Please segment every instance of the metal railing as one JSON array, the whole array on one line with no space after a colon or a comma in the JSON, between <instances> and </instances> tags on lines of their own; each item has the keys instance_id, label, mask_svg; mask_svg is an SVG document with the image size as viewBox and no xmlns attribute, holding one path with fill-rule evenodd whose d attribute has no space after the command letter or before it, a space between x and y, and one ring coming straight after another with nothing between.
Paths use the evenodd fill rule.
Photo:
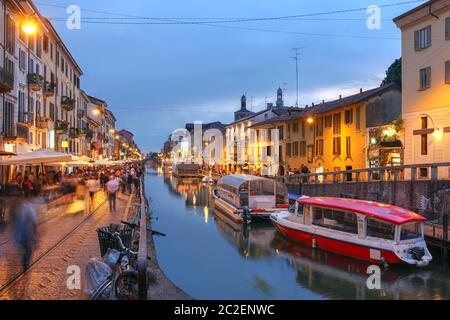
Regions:
<instances>
[{"instance_id":1,"label":"metal railing","mask_svg":"<svg viewBox=\"0 0 450 320\"><path fill-rule=\"evenodd\" d=\"M138 269L138 283L139 297L142 301L147 299L147 268L148 264L147 259L148 255L147 240L147 234L148 208L148 204L145 196L144 189L143 177L141 177L140 182L140 206L139 237L139 245L137 265Z\"/></svg>"},{"instance_id":2,"label":"metal railing","mask_svg":"<svg viewBox=\"0 0 450 320\"><path fill-rule=\"evenodd\" d=\"M0 67L0 92L8 92L12 90L14 86L14 74L3 67Z\"/></svg>"}]
</instances>

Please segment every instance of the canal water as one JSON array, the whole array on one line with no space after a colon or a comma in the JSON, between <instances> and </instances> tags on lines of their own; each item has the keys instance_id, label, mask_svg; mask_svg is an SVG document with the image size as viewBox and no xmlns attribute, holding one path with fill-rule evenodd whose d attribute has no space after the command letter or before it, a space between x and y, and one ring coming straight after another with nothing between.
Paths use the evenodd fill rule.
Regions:
<instances>
[{"instance_id":1,"label":"canal water","mask_svg":"<svg viewBox=\"0 0 450 320\"><path fill-rule=\"evenodd\" d=\"M390 268L382 273L381 289L368 290L367 285L367 264L362 262L308 247L291 242L277 233L269 221L263 221L246 227L231 223L219 213L215 213L212 195L212 186L203 184L198 181L181 181L159 170L147 169L145 182L147 194L153 214L153 226L155 230L167 233L167 237L155 239L159 264L169 278L179 287L196 299L450 299L450 270L444 267L442 261L434 261L431 266L421 269L406 267Z\"/></svg>"}]
</instances>

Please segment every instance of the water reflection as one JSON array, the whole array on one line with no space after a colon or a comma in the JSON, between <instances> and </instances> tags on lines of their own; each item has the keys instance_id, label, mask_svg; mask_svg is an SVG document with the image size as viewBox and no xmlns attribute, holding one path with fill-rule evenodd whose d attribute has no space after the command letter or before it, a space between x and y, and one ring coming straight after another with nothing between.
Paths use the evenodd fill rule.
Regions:
<instances>
[{"instance_id":1,"label":"water reflection","mask_svg":"<svg viewBox=\"0 0 450 320\"><path fill-rule=\"evenodd\" d=\"M215 211L212 195L212 186L202 183L198 180L178 180L169 175L151 177L150 186L146 189L150 196L158 195L153 203L157 204L156 213L160 218L157 223L163 223L157 228L169 233L169 238L157 242L160 262L174 282L196 298L225 299L313 299L321 298L338 299L450 299L450 273L448 269L441 268L437 260L429 267L422 269L411 267L389 268L382 273L381 290L369 290L366 284L368 277L367 268L370 264L297 244L281 236L268 221L261 221L248 226L234 223L225 216ZM182 243L184 250L183 264L178 263L181 257L167 254L167 250L171 250L171 240L174 247ZM172 212L168 207L184 208L184 212ZM189 277L196 273L196 282ZM202 276L197 274L202 269ZM184 226L176 226L177 222Z\"/></svg>"}]
</instances>

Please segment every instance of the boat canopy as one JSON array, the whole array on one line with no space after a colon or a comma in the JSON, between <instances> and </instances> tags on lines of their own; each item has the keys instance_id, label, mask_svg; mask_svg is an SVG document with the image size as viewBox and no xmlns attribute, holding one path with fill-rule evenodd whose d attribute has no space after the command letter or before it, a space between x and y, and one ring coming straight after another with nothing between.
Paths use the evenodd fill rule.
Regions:
<instances>
[{"instance_id":1,"label":"boat canopy","mask_svg":"<svg viewBox=\"0 0 450 320\"><path fill-rule=\"evenodd\" d=\"M311 205L320 207L353 212L368 216L372 218L384 221L392 224L399 225L412 222L423 222L427 220L426 218L418 214L403 208L396 206L377 202L344 198L322 197L313 197L309 198L303 198L296 200L301 204Z\"/></svg>"},{"instance_id":2,"label":"boat canopy","mask_svg":"<svg viewBox=\"0 0 450 320\"><path fill-rule=\"evenodd\" d=\"M228 175L224 176L219 180L218 184L231 186L237 189L238 189L244 184L250 182L248 181L264 180L264 178L262 178L255 176L243 174L231 174L233 175Z\"/></svg>"}]
</instances>

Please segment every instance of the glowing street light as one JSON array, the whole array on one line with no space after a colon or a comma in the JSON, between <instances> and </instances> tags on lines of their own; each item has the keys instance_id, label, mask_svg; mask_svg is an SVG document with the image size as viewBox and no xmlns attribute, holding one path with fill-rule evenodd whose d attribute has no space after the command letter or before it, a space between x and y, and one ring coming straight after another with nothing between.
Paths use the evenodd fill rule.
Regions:
<instances>
[{"instance_id":1,"label":"glowing street light","mask_svg":"<svg viewBox=\"0 0 450 320\"><path fill-rule=\"evenodd\" d=\"M92 112L94 115L99 115L100 114L100 110L96 108L97 109L93 109Z\"/></svg>"},{"instance_id":2,"label":"glowing street light","mask_svg":"<svg viewBox=\"0 0 450 320\"><path fill-rule=\"evenodd\" d=\"M22 30L25 34L30 35L36 34L37 28L36 24L32 21L30 20L31 21L26 21L22 26Z\"/></svg>"},{"instance_id":3,"label":"glowing street light","mask_svg":"<svg viewBox=\"0 0 450 320\"><path fill-rule=\"evenodd\" d=\"M307 123L310 124L312 124L314 121L313 117L308 117L307 119Z\"/></svg>"}]
</instances>

